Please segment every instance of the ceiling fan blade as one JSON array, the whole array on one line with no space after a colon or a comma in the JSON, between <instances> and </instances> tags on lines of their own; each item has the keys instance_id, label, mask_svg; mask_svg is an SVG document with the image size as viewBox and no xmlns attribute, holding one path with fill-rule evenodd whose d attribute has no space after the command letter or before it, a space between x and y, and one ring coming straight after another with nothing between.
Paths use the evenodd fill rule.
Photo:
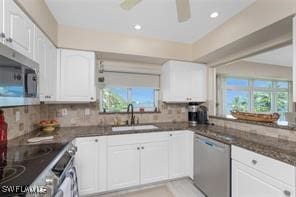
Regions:
<instances>
[{"instance_id":1,"label":"ceiling fan blade","mask_svg":"<svg viewBox=\"0 0 296 197\"><path fill-rule=\"evenodd\" d=\"M142 1L140 0L124 0L120 5L121 8L128 11L129 10L133 8L135 6L140 2Z\"/></svg>"},{"instance_id":2,"label":"ceiling fan blade","mask_svg":"<svg viewBox=\"0 0 296 197\"><path fill-rule=\"evenodd\" d=\"M191 16L190 4L189 0L176 0L176 4L178 20L180 22L184 22L188 20Z\"/></svg>"}]
</instances>

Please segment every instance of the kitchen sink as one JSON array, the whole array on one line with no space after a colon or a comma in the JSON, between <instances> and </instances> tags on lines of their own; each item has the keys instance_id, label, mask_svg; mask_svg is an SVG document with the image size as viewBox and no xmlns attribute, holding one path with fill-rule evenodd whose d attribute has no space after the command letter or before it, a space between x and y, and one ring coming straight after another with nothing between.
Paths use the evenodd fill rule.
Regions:
<instances>
[{"instance_id":1,"label":"kitchen sink","mask_svg":"<svg viewBox=\"0 0 296 197\"><path fill-rule=\"evenodd\" d=\"M127 131L144 130L152 130L157 129L159 128L153 125L139 125L137 126L122 126L112 127L112 131L114 132Z\"/></svg>"}]
</instances>

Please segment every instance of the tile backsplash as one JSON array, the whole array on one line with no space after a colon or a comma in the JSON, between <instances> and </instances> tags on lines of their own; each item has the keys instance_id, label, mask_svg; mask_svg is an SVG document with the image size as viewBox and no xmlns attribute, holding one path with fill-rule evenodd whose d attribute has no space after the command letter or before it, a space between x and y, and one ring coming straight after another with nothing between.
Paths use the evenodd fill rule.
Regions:
<instances>
[{"instance_id":1,"label":"tile backsplash","mask_svg":"<svg viewBox=\"0 0 296 197\"><path fill-rule=\"evenodd\" d=\"M271 127L253 124L246 123L234 121L230 119L228 120L219 118L211 117L210 122L216 124L214 125L221 126L227 128L231 128L236 129L250 133L253 133L267 136L277 138L281 140L283 140L296 141L296 131L294 130Z\"/></svg>"},{"instance_id":2,"label":"tile backsplash","mask_svg":"<svg viewBox=\"0 0 296 197\"><path fill-rule=\"evenodd\" d=\"M117 120L124 121L128 119L128 115L126 114L115 113L109 114L99 112L99 108L95 103L88 104L68 104L46 105L40 105L41 119L57 119L60 123L62 127L77 126L86 126L102 124L108 125L113 124L115 119ZM160 103L160 113L135 113L136 120L138 119L140 123L166 122L179 121L187 121L188 113L186 104L170 104Z\"/></svg>"},{"instance_id":3,"label":"tile backsplash","mask_svg":"<svg viewBox=\"0 0 296 197\"><path fill-rule=\"evenodd\" d=\"M25 106L9 108L5 108L3 109L5 117L5 119L8 124L8 139L11 139L27 133L37 128L36 122L37 123L38 123L40 119L40 105L33 105L31 106Z\"/></svg>"},{"instance_id":4,"label":"tile backsplash","mask_svg":"<svg viewBox=\"0 0 296 197\"><path fill-rule=\"evenodd\" d=\"M128 119L128 114L108 114L100 113L98 106L94 103L90 103L88 104L44 104L38 105L26 106L7 108L3 108L4 113L6 121L8 124L8 139L12 139L19 136L23 135L37 128L38 121L45 119L57 119L62 127L79 126L90 126L94 125L103 124L108 125L113 124L115 119L117 120L124 121ZM136 119L138 119L140 123L167 122L178 121L187 121L188 117L187 104L170 104L160 103L160 112L156 113L135 113Z\"/></svg>"}]
</instances>

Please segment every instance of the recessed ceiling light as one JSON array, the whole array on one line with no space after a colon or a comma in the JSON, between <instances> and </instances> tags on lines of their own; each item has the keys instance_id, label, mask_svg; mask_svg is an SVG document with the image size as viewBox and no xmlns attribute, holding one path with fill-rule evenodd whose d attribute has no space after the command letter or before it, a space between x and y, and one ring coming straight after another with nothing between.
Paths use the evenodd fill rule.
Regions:
<instances>
[{"instance_id":1,"label":"recessed ceiling light","mask_svg":"<svg viewBox=\"0 0 296 197\"><path fill-rule=\"evenodd\" d=\"M134 26L134 29L137 30L141 30L142 29L141 25L138 24Z\"/></svg>"},{"instance_id":2,"label":"recessed ceiling light","mask_svg":"<svg viewBox=\"0 0 296 197\"><path fill-rule=\"evenodd\" d=\"M215 18L219 16L219 13L218 12L215 12L211 13L210 17L213 18Z\"/></svg>"}]
</instances>

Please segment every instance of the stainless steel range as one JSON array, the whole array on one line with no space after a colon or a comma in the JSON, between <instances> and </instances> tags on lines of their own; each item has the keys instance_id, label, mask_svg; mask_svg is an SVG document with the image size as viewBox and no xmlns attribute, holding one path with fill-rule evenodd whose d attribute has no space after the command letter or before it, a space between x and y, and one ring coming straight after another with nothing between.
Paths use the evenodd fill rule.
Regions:
<instances>
[{"instance_id":1,"label":"stainless steel range","mask_svg":"<svg viewBox=\"0 0 296 197\"><path fill-rule=\"evenodd\" d=\"M0 144L0 196L40 196L43 192L42 196L53 196L59 192L59 188L67 176L72 176L73 178L71 184L77 184L75 169L73 166L74 156L77 148L71 143L67 144L57 144L53 143L51 144L21 145L19 146L7 146L7 144ZM35 188L35 191L30 191L27 189L32 189ZM76 193L78 194L78 189Z\"/></svg>"}]
</instances>

